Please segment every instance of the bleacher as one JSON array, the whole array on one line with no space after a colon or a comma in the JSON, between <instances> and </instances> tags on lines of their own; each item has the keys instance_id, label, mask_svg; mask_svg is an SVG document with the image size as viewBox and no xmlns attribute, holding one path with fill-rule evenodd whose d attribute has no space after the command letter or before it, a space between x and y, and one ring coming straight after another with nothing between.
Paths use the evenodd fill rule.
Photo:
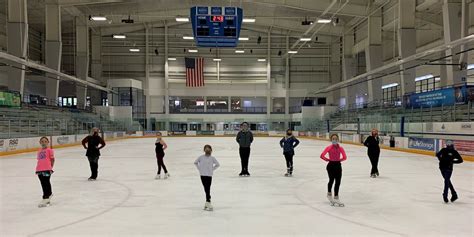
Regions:
<instances>
[{"instance_id":1,"label":"bleacher","mask_svg":"<svg viewBox=\"0 0 474 237\"><path fill-rule=\"evenodd\" d=\"M81 134L88 133L92 127L98 127L105 131L122 131L126 130L126 125L113 121L106 115L93 113L83 110L39 105L23 104L21 108L0 107L0 139L28 137L49 135L60 135Z\"/></svg>"}]
</instances>

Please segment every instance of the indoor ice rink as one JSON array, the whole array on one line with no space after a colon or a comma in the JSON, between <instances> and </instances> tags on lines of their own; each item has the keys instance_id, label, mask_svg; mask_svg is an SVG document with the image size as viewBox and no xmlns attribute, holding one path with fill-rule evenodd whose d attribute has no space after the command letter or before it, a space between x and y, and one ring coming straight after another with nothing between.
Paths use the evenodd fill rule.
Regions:
<instances>
[{"instance_id":1,"label":"indoor ice rink","mask_svg":"<svg viewBox=\"0 0 474 237\"><path fill-rule=\"evenodd\" d=\"M363 236L472 236L474 199L473 190L473 163L468 163L455 168L453 182L460 196L460 201L445 206L440 198L440 177L436 161L430 156L383 150L380 161L380 176L376 179L369 179L370 165L364 149L357 145L344 145L349 159L343 165L343 174L340 195L346 206L342 208L329 206L326 197L327 176L324 162L318 156L329 142L316 140L302 139L295 152L294 176L290 178L282 176L286 170L284 159L278 147L279 138L257 137L252 149L249 168L252 177L239 177L240 165L238 147L233 138L177 138L171 137L166 139L169 146L165 160L171 177L166 180L155 180L156 166L153 138L137 139L111 142L104 150L101 160L98 180L93 183L87 181L88 163L80 147L57 149L57 164L53 182L54 202L49 208L39 209L35 204L40 188L32 175L35 163L31 153L2 158L1 194L2 236L22 236L138 236L142 235L157 236ZM214 212L202 212L203 194L198 172L193 164L205 144L211 144L221 166L215 173L212 192L214 207Z\"/></svg>"},{"instance_id":2,"label":"indoor ice rink","mask_svg":"<svg viewBox=\"0 0 474 237\"><path fill-rule=\"evenodd\" d=\"M71 0L0 0L0 236L405 236L474 237L474 0Z\"/></svg>"}]
</instances>

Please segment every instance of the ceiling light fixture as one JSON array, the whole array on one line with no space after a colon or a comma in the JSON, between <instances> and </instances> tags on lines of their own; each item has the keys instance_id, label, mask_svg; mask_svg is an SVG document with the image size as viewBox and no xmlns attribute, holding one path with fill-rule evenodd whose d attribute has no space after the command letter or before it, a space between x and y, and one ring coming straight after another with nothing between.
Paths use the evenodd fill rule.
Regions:
<instances>
[{"instance_id":1,"label":"ceiling light fixture","mask_svg":"<svg viewBox=\"0 0 474 237\"><path fill-rule=\"evenodd\" d=\"M317 23L323 24L326 24L331 23L331 19L319 19L318 18Z\"/></svg>"},{"instance_id":2,"label":"ceiling light fixture","mask_svg":"<svg viewBox=\"0 0 474 237\"><path fill-rule=\"evenodd\" d=\"M132 52L140 52L140 49L136 48L130 48L129 51Z\"/></svg>"},{"instance_id":3,"label":"ceiling light fixture","mask_svg":"<svg viewBox=\"0 0 474 237\"><path fill-rule=\"evenodd\" d=\"M291 50L287 52L289 53L287 54L295 54L299 52L295 50Z\"/></svg>"},{"instance_id":4,"label":"ceiling light fixture","mask_svg":"<svg viewBox=\"0 0 474 237\"><path fill-rule=\"evenodd\" d=\"M188 52L191 53L196 53L199 51L196 49L189 49Z\"/></svg>"},{"instance_id":5,"label":"ceiling light fixture","mask_svg":"<svg viewBox=\"0 0 474 237\"><path fill-rule=\"evenodd\" d=\"M176 21L179 22L189 22L189 18L187 17L176 17Z\"/></svg>"},{"instance_id":6,"label":"ceiling light fixture","mask_svg":"<svg viewBox=\"0 0 474 237\"><path fill-rule=\"evenodd\" d=\"M182 38L186 40L192 40L195 38L192 36L183 36Z\"/></svg>"},{"instance_id":7,"label":"ceiling light fixture","mask_svg":"<svg viewBox=\"0 0 474 237\"><path fill-rule=\"evenodd\" d=\"M108 19L104 16L93 16L89 15L89 20L94 21L105 21Z\"/></svg>"},{"instance_id":8,"label":"ceiling light fixture","mask_svg":"<svg viewBox=\"0 0 474 237\"><path fill-rule=\"evenodd\" d=\"M117 39L125 39L126 37L126 35L118 34L112 36L114 37L112 38Z\"/></svg>"},{"instance_id":9,"label":"ceiling light fixture","mask_svg":"<svg viewBox=\"0 0 474 237\"><path fill-rule=\"evenodd\" d=\"M247 23L253 23L257 20L254 18L244 18L242 21L242 22Z\"/></svg>"},{"instance_id":10,"label":"ceiling light fixture","mask_svg":"<svg viewBox=\"0 0 474 237\"><path fill-rule=\"evenodd\" d=\"M311 38L309 37L302 37L301 36L300 41L311 41Z\"/></svg>"},{"instance_id":11,"label":"ceiling light fixture","mask_svg":"<svg viewBox=\"0 0 474 237\"><path fill-rule=\"evenodd\" d=\"M222 59L220 58L214 58L213 61L218 62L222 61Z\"/></svg>"},{"instance_id":12,"label":"ceiling light fixture","mask_svg":"<svg viewBox=\"0 0 474 237\"><path fill-rule=\"evenodd\" d=\"M261 62L265 62L267 60L264 58L260 58L256 61Z\"/></svg>"},{"instance_id":13,"label":"ceiling light fixture","mask_svg":"<svg viewBox=\"0 0 474 237\"><path fill-rule=\"evenodd\" d=\"M245 53L245 51L243 50L235 50L235 53Z\"/></svg>"},{"instance_id":14,"label":"ceiling light fixture","mask_svg":"<svg viewBox=\"0 0 474 237\"><path fill-rule=\"evenodd\" d=\"M239 37L239 40L242 41L247 41L250 39L247 37Z\"/></svg>"},{"instance_id":15,"label":"ceiling light fixture","mask_svg":"<svg viewBox=\"0 0 474 237\"><path fill-rule=\"evenodd\" d=\"M168 60L169 61L176 61L177 59L173 57L169 57Z\"/></svg>"}]
</instances>

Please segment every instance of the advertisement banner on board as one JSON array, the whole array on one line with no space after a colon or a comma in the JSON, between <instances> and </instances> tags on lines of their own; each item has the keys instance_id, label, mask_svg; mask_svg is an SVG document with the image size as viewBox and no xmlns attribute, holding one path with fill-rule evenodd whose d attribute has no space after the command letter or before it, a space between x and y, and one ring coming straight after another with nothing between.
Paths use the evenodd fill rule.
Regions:
<instances>
[{"instance_id":1,"label":"advertisement banner on board","mask_svg":"<svg viewBox=\"0 0 474 237\"><path fill-rule=\"evenodd\" d=\"M460 155L465 155L474 156L474 141L467 141L459 140L455 140L453 141L454 145L454 148L458 151ZM446 145L446 140L442 140L442 147L445 147Z\"/></svg>"},{"instance_id":2,"label":"advertisement banner on board","mask_svg":"<svg viewBox=\"0 0 474 237\"><path fill-rule=\"evenodd\" d=\"M455 87L436 90L408 95L405 96L405 106L408 108L418 108L422 107L424 108L446 106L450 106L456 104L464 104L468 99L468 90L466 86L458 86L460 87Z\"/></svg>"},{"instance_id":3,"label":"advertisement banner on board","mask_svg":"<svg viewBox=\"0 0 474 237\"><path fill-rule=\"evenodd\" d=\"M420 138L410 137L408 143L408 148L415 149L431 151L435 151L436 148L435 139L427 138Z\"/></svg>"}]
</instances>

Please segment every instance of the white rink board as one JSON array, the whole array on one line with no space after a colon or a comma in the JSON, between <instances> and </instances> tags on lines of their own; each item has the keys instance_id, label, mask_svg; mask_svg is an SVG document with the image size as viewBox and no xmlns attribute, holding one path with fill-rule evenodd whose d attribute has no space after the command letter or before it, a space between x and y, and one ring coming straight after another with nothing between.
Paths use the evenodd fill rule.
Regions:
<instances>
[{"instance_id":1,"label":"white rink board","mask_svg":"<svg viewBox=\"0 0 474 237\"><path fill-rule=\"evenodd\" d=\"M171 180L154 180L156 165L154 150L155 137L112 141L101 151L98 182L85 181L90 173L84 150L81 146L57 149L55 154L57 161L52 179L54 197L52 207L40 209L36 207L41 198L41 189L34 171L36 161L34 152L0 158L0 236L25 236L29 235L46 236L204 236L416 236L473 236L474 199L473 188L474 163L468 162L455 166L452 180L461 198L455 204L443 204L441 196L443 183L436 159L429 156L386 150L382 150L379 170L382 175L376 179L368 178L370 170L365 147L343 144L349 158L343 165L343 175L340 197L347 207L339 208L329 206L326 199L327 175L324 162L318 158L320 152L329 142L301 138L301 145L296 149L294 178L283 177L285 162L278 143L279 137L256 137L251 151L250 170L252 177L239 179L240 163L237 146L234 137L164 137L170 149L166 150L165 163L171 174ZM211 144L222 167L215 172L212 189L214 212L203 212L204 193L196 170L193 163L205 144Z\"/></svg>"}]
</instances>

